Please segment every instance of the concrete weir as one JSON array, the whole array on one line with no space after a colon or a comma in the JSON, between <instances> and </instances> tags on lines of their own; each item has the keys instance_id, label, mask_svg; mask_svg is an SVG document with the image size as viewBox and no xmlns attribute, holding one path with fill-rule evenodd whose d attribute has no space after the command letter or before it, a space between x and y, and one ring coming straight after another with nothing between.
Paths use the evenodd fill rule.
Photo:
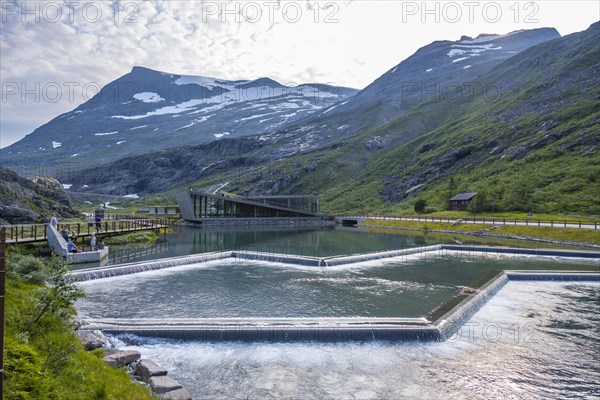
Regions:
<instances>
[{"instance_id":1,"label":"concrete weir","mask_svg":"<svg viewBox=\"0 0 600 400\"><path fill-rule=\"evenodd\" d=\"M449 339L491 298L511 280L527 281L591 281L600 282L600 272L546 271L502 271L435 321L424 318L233 318L185 319L93 319L85 320L89 329L98 329L107 333L206 341L273 341L277 342L298 341L442 341ZM504 248L479 246L436 245L411 249L337 257L320 258L242 251L217 252L138 263L126 264L110 268L74 271L70 275L77 281L89 280L217 260L256 260L322 268L441 250L553 256L591 258L600 259L600 254L596 252Z\"/></svg>"}]
</instances>

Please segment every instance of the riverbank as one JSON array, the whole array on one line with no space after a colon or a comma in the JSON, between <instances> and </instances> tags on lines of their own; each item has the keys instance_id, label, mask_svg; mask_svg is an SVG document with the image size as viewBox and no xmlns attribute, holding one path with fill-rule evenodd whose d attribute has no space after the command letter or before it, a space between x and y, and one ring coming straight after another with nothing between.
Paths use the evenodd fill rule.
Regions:
<instances>
[{"instance_id":1,"label":"riverbank","mask_svg":"<svg viewBox=\"0 0 600 400\"><path fill-rule=\"evenodd\" d=\"M82 294L64 279L66 271L64 264L58 259L43 260L30 254L24 254L12 248L7 255L6 264L7 271L5 316L6 320L4 357L5 361L4 394L6 399L99 399L153 399L148 389L131 381L124 369L112 369L101 360L105 353L101 350L87 352L76 337L75 332L79 327L73 320L73 303Z\"/></svg>"},{"instance_id":2,"label":"riverbank","mask_svg":"<svg viewBox=\"0 0 600 400\"><path fill-rule=\"evenodd\" d=\"M427 232L468 235L473 236L536 242L548 243L580 247L594 247L600 248L600 231L588 229L526 226L476 224L469 224L446 222L434 222L372 219L361 222L359 226L365 228L377 228Z\"/></svg>"}]
</instances>

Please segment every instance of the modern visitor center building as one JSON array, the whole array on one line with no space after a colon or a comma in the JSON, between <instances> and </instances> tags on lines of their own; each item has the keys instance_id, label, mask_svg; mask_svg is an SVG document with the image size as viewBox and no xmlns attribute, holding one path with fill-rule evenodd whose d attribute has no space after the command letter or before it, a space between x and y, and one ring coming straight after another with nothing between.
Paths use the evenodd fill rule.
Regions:
<instances>
[{"instance_id":1,"label":"modern visitor center building","mask_svg":"<svg viewBox=\"0 0 600 400\"><path fill-rule=\"evenodd\" d=\"M308 195L298 196L248 196L247 192L244 196L226 193L210 194L192 189L176 195L182 218L187 221L201 223L224 223L228 222L257 223L299 220L310 221L322 221L325 217L320 212L320 201L319 196Z\"/></svg>"}]
</instances>

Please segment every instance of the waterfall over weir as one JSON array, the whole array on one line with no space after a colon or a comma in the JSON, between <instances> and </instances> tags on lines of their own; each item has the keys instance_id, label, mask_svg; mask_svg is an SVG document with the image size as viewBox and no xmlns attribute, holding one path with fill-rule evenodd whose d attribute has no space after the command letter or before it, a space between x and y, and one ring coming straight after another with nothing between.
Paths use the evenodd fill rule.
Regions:
<instances>
[{"instance_id":1,"label":"waterfall over weir","mask_svg":"<svg viewBox=\"0 0 600 400\"><path fill-rule=\"evenodd\" d=\"M94 319L86 321L89 329L99 329L109 333L208 341L273 341L278 342L301 341L443 341L453 336L482 306L511 280L552 281L600 281L600 272L539 271L503 271L466 297L459 304L447 303L448 311L434 321L422 318L226 318L168 319ZM125 264L114 267L75 271L70 274L74 280L83 281L219 260L227 261L252 260L322 268L397 257L443 251L471 253L475 256L486 252L497 253L592 258L600 259L598 252L527 249L518 249L478 246L435 245L431 246L383 252L323 258L245 251L225 251L170 258L155 261Z\"/></svg>"},{"instance_id":2,"label":"waterfall over weir","mask_svg":"<svg viewBox=\"0 0 600 400\"><path fill-rule=\"evenodd\" d=\"M442 340L446 340L456 333L482 306L508 283L509 279L506 273L501 273L483 285L477 293L470 296L465 299L451 310L436 321L435 324L438 329Z\"/></svg>"},{"instance_id":3,"label":"waterfall over weir","mask_svg":"<svg viewBox=\"0 0 600 400\"><path fill-rule=\"evenodd\" d=\"M359 341L382 341L397 342L416 341L427 342L448 340L491 298L498 292L512 279L520 280L587 281L600 281L600 273L548 272L544 271L524 272L508 272L500 273L433 323L425 318L233 318L162 319L92 319L86 321L88 329L98 329L111 334L133 334L139 336L168 338L186 340L215 341L243 341L298 342L307 341L330 342Z\"/></svg>"},{"instance_id":4,"label":"waterfall over weir","mask_svg":"<svg viewBox=\"0 0 600 400\"><path fill-rule=\"evenodd\" d=\"M186 265L196 264L216 260L249 260L279 263L304 266L325 267L342 265L411 255L442 250L442 245L420 247L391 251L370 253L347 256L323 258L242 250L238 251L228 251L205 253L187 256L167 258L154 261L147 261L100 268L73 271L69 274L75 281L84 281L125 275Z\"/></svg>"},{"instance_id":5,"label":"waterfall over weir","mask_svg":"<svg viewBox=\"0 0 600 400\"><path fill-rule=\"evenodd\" d=\"M199 263L218 260L252 260L304 266L327 267L345 265L432 252L438 252L444 250L469 253L498 253L543 256L594 258L600 259L600 253L591 251L564 250L554 249L536 249L477 246L447 245L443 244L380 252L368 253L345 256L339 256L323 258L284 254L241 250L237 251L221 251L161 259L154 261L146 261L100 268L72 271L69 276L78 281L83 281L111 277Z\"/></svg>"},{"instance_id":6,"label":"waterfall over weir","mask_svg":"<svg viewBox=\"0 0 600 400\"><path fill-rule=\"evenodd\" d=\"M167 258L155 261L147 261L127 264L123 264L116 266L72 271L69 276L76 281L84 281L132 274L168 268L201 263L211 261L227 259L231 257L231 252L212 252L180 257Z\"/></svg>"}]
</instances>

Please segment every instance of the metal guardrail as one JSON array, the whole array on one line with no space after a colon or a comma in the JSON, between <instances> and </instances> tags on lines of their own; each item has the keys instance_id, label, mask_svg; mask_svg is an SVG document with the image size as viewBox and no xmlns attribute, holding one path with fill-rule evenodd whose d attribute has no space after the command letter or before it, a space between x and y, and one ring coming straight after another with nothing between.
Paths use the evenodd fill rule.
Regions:
<instances>
[{"instance_id":1,"label":"metal guardrail","mask_svg":"<svg viewBox=\"0 0 600 400\"><path fill-rule=\"evenodd\" d=\"M414 221L425 222L454 222L458 220L468 223L497 224L507 225L536 226L564 227L569 227L587 229L598 229L600 225L599 221L563 220L545 220L530 218L532 219L515 219L496 217L481 218L473 217L453 217L445 216L436 217L396 216L377 214L364 214L341 215L337 215L336 218L364 218L371 219L394 220Z\"/></svg>"}]
</instances>

